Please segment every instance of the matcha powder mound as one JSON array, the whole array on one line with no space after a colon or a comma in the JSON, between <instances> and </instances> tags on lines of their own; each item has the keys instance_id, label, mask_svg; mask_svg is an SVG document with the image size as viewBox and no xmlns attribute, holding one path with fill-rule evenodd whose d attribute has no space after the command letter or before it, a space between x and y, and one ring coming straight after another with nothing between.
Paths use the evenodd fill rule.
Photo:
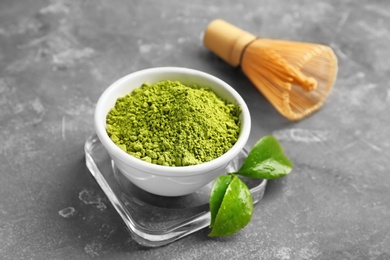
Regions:
<instances>
[{"instance_id":1,"label":"matcha powder mound","mask_svg":"<svg viewBox=\"0 0 390 260\"><path fill-rule=\"evenodd\" d=\"M195 86L187 86L177 81L162 81L152 85L144 84L139 88L127 95L117 99L115 107L111 109L107 116L107 132L110 137L121 149L138 158L151 163L169 166L183 166L194 165L209 161L220 156L229 150L237 141L240 129L239 115L241 110L239 106L227 103L217 97L215 93L208 89Z\"/></svg>"}]
</instances>

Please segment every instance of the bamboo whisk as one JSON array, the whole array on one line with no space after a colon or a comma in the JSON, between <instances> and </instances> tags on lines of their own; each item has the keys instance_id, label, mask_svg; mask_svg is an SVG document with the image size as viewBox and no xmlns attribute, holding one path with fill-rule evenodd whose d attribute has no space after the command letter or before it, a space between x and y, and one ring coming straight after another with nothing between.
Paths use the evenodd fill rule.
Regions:
<instances>
[{"instance_id":1,"label":"bamboo whisk","mask_svg":"<svg viewBox=\"0 0 390 260\"><path fill-rule=\"evenodd\" d=\"M323 45L308 43L266 39L261 39L226 22L218 19L211 22L206 29L204 39L204 45L233 67L241 66L242 70L255 86L273 105L283 116L290 120L299 120L309 115L321 107L332 88L337 74L337 59L331 48Z\"/></svg>"}]
</instances>

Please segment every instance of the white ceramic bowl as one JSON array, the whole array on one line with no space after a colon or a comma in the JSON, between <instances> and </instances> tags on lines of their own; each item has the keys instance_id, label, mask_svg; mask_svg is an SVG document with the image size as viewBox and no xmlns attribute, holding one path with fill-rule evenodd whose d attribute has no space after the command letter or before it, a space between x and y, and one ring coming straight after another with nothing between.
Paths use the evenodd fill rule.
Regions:
<instances>
[{"instance_id":1,"label":"white ceramic bowl","mask_svg":"<svg viewBox=\"0 0 390 260\"><path fill-rule=\"evenodd\" d=\"M251 126L251 120L249 111L247 106L242 98L233 88L223 81L209 74L199 71L191 69L174 67L160 67L138 71L125 76L116 81L105 90L99 99L96 106L94 118L95 130L101 142L108 152L119 171L134 184L144 190L154 194L165 196L179 196L189 194L209 183L222 174L226 174L225 168L228 164L244 147L249 137ZM239 105L242 111L240 116L241 124L240 134L238 140L232 148L221 156L211 161L196 165L175 167L158 165L146 162L129 155L112 142L106 131L106 117L110 109L114 107L117 98L122 97L139 87L144 83L152 84L163 80L176 80L188 85L196 84L202 87L208 87L212 90L221 98Z\"/></svg>"}]
</instances>

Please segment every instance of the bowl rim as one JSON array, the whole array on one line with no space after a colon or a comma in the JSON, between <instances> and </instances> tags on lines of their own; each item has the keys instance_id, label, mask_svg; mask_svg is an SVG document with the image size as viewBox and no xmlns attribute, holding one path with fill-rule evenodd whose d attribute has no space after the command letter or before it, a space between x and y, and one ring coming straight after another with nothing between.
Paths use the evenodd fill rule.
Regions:
<instances>
[{"instance_id":1,"label":"bowl rim","mask_svg":"<svg viewBox=\"0 0 390 260\"><path fill-rule=\"evenodd\" d=\"M196 175L216 169L228 163L243 149L249 138L251 127L251 119L249 110L245 102L236 90L224 81L208 73L198 70L181 67L154 67L140 70L130 73L114 81L109 87L105 89L99 98L95 108L94 117L94 125L96 133L103 145L111 156L139 170L149 172L155 175L168 176L175 177ZM127 153L118 147L109 137L106 131L106 124L102 117L106 119L106 114L102 116L104 104L115 91L116 88L135 77L144 76L155 74L163 74L165 73L174 73L194 77L204 78L221 86L232 96L241 108L241 130L237 141L229 150L219 157L207 162L195 165L185 166L164 166L146 162Z\"/></svg>"}]
</instances>

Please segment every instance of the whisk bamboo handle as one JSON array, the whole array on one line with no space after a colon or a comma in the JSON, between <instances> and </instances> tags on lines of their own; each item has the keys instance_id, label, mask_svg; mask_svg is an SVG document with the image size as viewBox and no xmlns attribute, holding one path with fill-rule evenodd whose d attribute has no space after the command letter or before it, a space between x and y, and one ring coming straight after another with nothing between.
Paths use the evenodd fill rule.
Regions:
<instances>
[{"instance_id":1,"label":"whisk bamboo handle","mask_svg":"<svg viewBox=\"0 0 390 260\"><path fill-rule=\"evenodd\" d=\"M241 56L244 49L249 43L253 42L257 38L254 35L230 24L222 20L218 19L211 22L208 26L205 31L204 40L204 45L230 65L236 67L240 65Z\"/></svg>"}]
</instances>

